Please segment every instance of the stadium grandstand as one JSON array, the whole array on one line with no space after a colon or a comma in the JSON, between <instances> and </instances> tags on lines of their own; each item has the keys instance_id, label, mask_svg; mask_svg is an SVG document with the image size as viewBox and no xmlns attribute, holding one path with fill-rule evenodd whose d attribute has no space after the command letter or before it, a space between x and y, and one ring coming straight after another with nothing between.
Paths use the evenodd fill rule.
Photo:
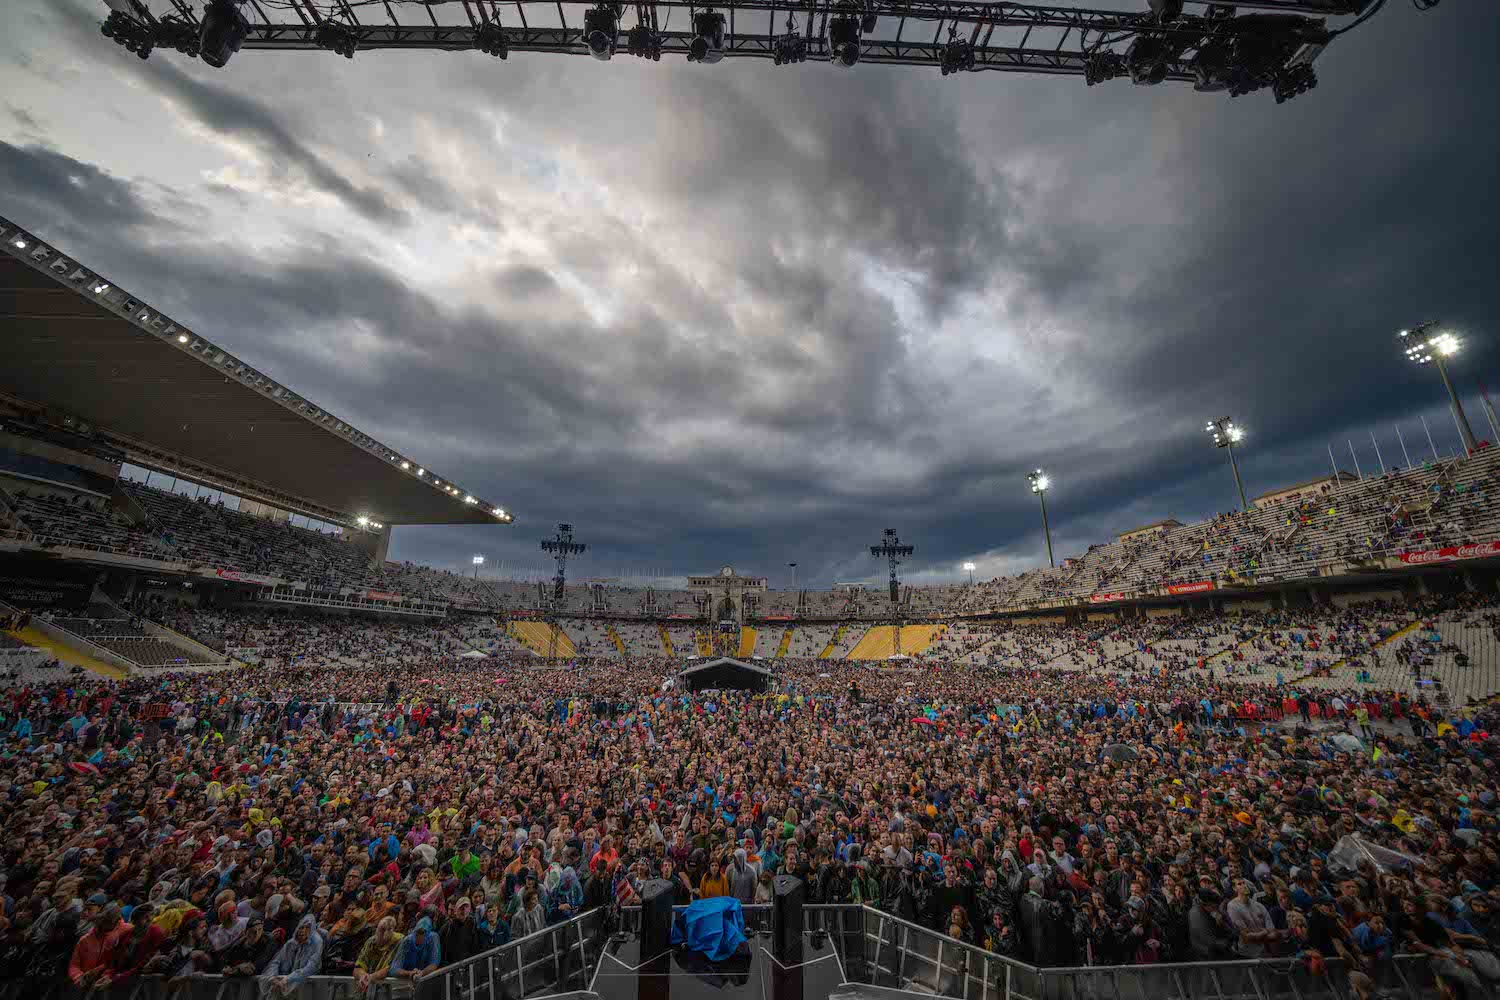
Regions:
<instances>
[{"instance_id":1,"label":"stadium grandstand","mask_svg":"<svg viewBox=\"0 0 1500 1000\"><path fill-rule=\"evenodd\" d=\"M126 987L157 997L230 992L513 998L634 993L670 948L673 905L695 921L719 914L724 955L690 927L663 977L753 996L943 996L1061 1000L1090 996L1269 998L1483 995L1500 979L1494 906L1500 893L1494 728L1500 667L1500 458L1490 451L1362 478L1338 474L1268 492L1246 509L1187 524L1167 519L1101 541L1056 567L956 585L779 590L729 565L668 588L589 582L559 588L468 576L387 559L395 525L513 524L509 508L388 447L23 229L0 218L0 324L8 333L0 384L0 807L6 967L60 995Z\"/></svg>"}]
</instances>

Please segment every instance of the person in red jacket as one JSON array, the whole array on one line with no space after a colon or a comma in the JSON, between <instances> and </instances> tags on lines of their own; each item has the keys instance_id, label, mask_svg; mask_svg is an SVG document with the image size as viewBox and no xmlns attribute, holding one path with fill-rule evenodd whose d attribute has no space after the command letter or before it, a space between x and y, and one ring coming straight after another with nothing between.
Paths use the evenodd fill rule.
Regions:
<instances>
[{"instance_id":1,"label":"person in red jacket","mask_svg":"<svg viewBox=\"0 0 1500 1000\"><path fill-rule=\"evenodd\" d=\"M115 951L133 930L132 925L124 922L118 905L109 904L101 910L92 927L78 942L74 949L68 971L69 978L74 984L84 988L109 985L112 977L111 967Z\"/></svg>"}]
</instances>

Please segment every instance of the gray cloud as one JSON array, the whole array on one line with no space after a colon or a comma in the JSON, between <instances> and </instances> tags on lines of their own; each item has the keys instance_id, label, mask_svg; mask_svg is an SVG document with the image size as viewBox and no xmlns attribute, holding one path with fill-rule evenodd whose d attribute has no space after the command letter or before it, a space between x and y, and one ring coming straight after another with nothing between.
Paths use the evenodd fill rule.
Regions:
<instances>
[{"instance_id":1,"label":"gray cloud","mask_svg":"<svg viewBox=\"0 0 1500 1000\"><path fill-rule=\"evenodd\" d=\"M596 547L582 567L699 570L726 562L774 574L796 559L804 582L879 571L864 550L890 524L919 546L913 568L947 572L968 555L1034 561L1041 546L1024 470L1045 464L1058 480L1050 503L1058 540L1076 546L1164 514L1194 518L1232 503L1232 483L1201 431L1204 418L1230 411L1252 429L1242 468L1253 492L1325 470L1325 442L1442 417L1439 386L1396 363L1390 338L1403 323L1441 315L1472 333L1466 373L1487 362L1479 334L1498 327L1486 59L1498 13L1392 10L1328 50L1319 89L1279 109L1264 95L1232 101L1175 90L982 75L951 80L902 70L608 64L517 55L501 67L481 57L363 53L354 61L244 53L221 75L161 52L148 63L113 57L77 5L29 26L0 49L52 42L75 53L132 126L160 129L153 144L99 143L61 118L40 88L14 102L44 135L0 149L4 210L369 431L521 512L516 529L402 529L397 554L458 564L484 550L494 565L544 566L535 539L555 520L572 520ZM1425 53L1417 80L1390 70Z\"/></svg>"}]
</instances>

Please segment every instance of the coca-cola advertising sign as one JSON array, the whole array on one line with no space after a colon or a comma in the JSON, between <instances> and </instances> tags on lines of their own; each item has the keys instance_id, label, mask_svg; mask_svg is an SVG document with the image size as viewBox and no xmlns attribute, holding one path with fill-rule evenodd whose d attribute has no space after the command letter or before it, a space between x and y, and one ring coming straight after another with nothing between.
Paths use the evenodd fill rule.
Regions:
<instances>
[{"instance_id":1,"label":"coca-cola advertising sign","mask_svg":"<svg viewBox=\"0 0 1500 1000\"><path fill-rule=\"evenodd\" d=\"M1214 590L1214 584L1210 581L1199 581L1191 583L1168 585L1167 592L1171 595L1179 595L1206 592Z\"/></svg>"},{"instance_id":2,"label":"coca-cola advertising sign","mask_svg":"<svg viewBox=\"0 0 1500 1000\"><path fill-rule=\"evenodd\" d=\"M1125 600L1127 596L1124 592L1111 592L1109 593L1096 594L1090 595L1089 599L1091 603L1107 603Z\"/></svg>"},{"instance_id":3,"label":"coca-cola advertising sign","mask_svg":"<svg viewBox=\"0 0 1500 1000\"><path fill-rule=\"evenodd\" d=\"M1441 548L1437 549L1402 552L1398 557L1405 564L1417 565L1447 562L1489 557L1500 555L1500 540L1491 542Z\"/></svg>"}]
</instances>

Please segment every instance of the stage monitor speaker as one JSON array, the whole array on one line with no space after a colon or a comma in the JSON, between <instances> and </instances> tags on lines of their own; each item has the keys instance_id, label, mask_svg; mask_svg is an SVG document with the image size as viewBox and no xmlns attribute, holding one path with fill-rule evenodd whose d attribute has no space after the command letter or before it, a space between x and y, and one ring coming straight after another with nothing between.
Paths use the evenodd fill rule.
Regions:
<instances>
[{"instance_id":1,"label":"stage monitor speaker","mask_svg":"<svg viewBox=\"0 0 1500 1000\"><path fill-rule=\"evenodd\" d=\"M641 941L640 954L643 962L671 949L671 934L673 918L673 884L666 879L648 879L640 887L641 900Z\"/></svg>"},{"instance_id":2,"label":"stage monitor speaker","mask_svg":"<svg viewBox=\"0 0 1500 1000\"><path fill-rule=\"evenodd\" d=\"M803 906L805 898L805 885L800 879L789 875L778 875L773 882L772 941L772 953L781 962L800 961L802 937L804 922Z\"/></svg>"}]
</instances>

